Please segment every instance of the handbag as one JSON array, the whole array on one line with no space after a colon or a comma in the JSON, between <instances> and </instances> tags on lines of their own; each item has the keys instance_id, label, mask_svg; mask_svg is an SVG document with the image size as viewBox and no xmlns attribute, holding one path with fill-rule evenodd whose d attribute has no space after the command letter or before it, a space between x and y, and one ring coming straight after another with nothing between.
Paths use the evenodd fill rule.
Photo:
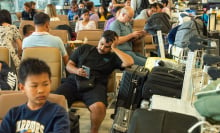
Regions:
<instances>
[{"instance_id":1,"label":"handbag","mask_svg":"<svg viewBox=\"0 0 220 133\"><path fill-rule=\"evenodd\" d=\"M209 84L199 92L196 93L197 99L194 104L194 105L196 109L200 114L201 115L205 117L210 120L218 121L219 123L220 119L220 108L219 104L220 98L220 78L219 80L213 81L213 82Z\"/></svg>"},{"instance_id":2,"label":"handbag","mask_svg":"<svg viewBox=\"0 0 220 133\"><path fill-rule=\"evenodd\" d=\"M95 86L95 77L92 77L89 79L82 77L76 75L76 84L78 91L83 92L88 91L94 88Z\"/></svg>"}]
</instances>

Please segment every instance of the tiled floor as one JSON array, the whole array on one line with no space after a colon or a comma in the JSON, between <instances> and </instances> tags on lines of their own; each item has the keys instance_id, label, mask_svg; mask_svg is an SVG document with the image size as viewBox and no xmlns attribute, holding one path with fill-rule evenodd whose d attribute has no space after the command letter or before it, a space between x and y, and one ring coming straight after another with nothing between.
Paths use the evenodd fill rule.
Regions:
<instances>
[{"instance_id":1,"label":"tiled floor","mask_svg":"<svg viewBox=\"0 0 220 133\"><path fill-rule=\"evenodd\" d=\"M77 114L81 115L80 116L80 133L89 133L90 131L90 115L89 111L85 108L79 108L79 110L77 110ZM107 113L105 118L100 128L99 133L110 133L110 131L112 124L113 120L110 117L110 116L114 111L114 109L107 109Z\"/></svg>"}]
</instances>

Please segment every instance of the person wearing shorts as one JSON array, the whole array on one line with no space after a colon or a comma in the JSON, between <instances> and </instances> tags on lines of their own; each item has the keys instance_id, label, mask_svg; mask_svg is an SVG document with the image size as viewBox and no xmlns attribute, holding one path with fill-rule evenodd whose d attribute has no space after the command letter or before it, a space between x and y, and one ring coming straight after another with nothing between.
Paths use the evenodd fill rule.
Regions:
<instances>
[{"instance_id":1,"label":"person wearing shorts","mask_svg":"<svg viewBox=\"0 0 220 133\"><path fill-rule=\"evenodd\" d=\"M54 92L57 94L61 94L65 96L68 102L69 108L73 102L78 100L82 100L86 105L90 111L91 127L91 133L98 133L98 130L106 114L107 98L107 86L108 76L112 73L114 69L121 69L125 67L131 66L134 62L133 58L129 55L123 52L117 48L118 35L114 31L106 30L103 34L98 44L98 46L94 46L85 44L77 48L71 55L66 67L67 70L70 74L57 90ZM77 87L77 82L81 79L88 77L88 75L90 79L94 78L94 87L89 89L83 90L79 87ZM88 70L83 69L83 67L89 68L89 76L88 74Z\"/></svg>"}]
</instances>

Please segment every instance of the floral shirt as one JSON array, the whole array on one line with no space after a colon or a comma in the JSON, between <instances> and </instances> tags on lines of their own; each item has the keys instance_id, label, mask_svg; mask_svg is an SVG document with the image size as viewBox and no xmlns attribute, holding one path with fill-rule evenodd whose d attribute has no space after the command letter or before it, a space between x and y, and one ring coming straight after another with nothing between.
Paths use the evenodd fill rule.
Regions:
<instances>
[{"instance_id":1,"label":"floral shirt","mask_svg":"<svg viewBox=\"0 0 220 133\"><path fill-rule=\"evenodd\" d=\"M16 52L14 47L13 46L14 43L16 39L21 39L21 35L20 35L19 31L15 25L10 25L6 26L0 26L0 46L3 46L8 48L14 64L16 68L17 69L18 69L20 62L20 60L17 53Z\"/></svg>"}]
</instances>

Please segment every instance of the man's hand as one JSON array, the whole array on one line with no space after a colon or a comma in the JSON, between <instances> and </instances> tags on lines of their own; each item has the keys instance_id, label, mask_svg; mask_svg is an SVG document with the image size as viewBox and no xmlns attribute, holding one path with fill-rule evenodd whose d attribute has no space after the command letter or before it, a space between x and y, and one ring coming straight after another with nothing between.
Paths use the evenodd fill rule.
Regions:
<instances>
[{"instance_id":1,"label":"man's hand","mask_svg":"<svg viewBox=\"0 0 220 133\"><path fill-rule=\"evenodd\" d=\"M77 71L76 75L77 73L77 75L82 77L86 77L87 75L86 71L82 68L78 68Z\"/></svg>"},{"instance_id":2,"label":"man's hand","mask_svg":"<svg viewBox=\"0 0 220 133\"><path fill-rule=\"evenodd\" d=\"M118 38L116 38L115 41L114 40L111 46L112 49L116 48L118 44Z\"/></svg>"},{"instance_id":3,"label":"man's hand","mask_svg":"<svg viewBox=\"0 0 220 133\"><path fill-rule=\"evenodd\" d=\"M133 39L137 39L143 36L144 32L143 34L143 31L135 31L131 33L133 37Z\"/></svg>"}]
</instances>

